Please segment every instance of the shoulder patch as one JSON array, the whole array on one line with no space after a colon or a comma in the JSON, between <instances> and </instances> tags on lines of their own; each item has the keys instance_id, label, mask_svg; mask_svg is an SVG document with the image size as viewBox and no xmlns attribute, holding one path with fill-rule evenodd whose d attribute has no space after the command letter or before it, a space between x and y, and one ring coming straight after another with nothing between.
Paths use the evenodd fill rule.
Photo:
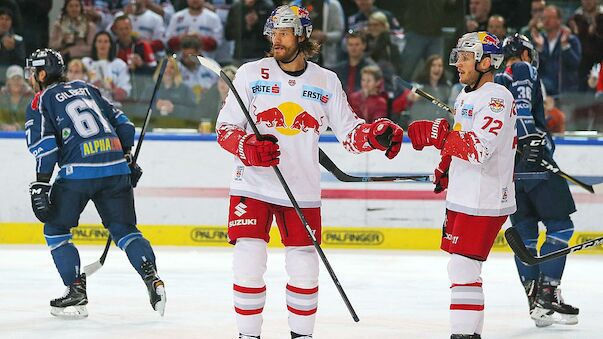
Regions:
<instances>
[{"instance_id":1,"label":"shoulder patch","mask_svg":"<svg viewBox=\"0 0 603 339\"><path fill-rule=\"evenodd\" d=\"M505 99L492 97L488 105L492 112L499 113L504 110L505 106L505 104L504 100Z\"/></svg>"}]
</instances>

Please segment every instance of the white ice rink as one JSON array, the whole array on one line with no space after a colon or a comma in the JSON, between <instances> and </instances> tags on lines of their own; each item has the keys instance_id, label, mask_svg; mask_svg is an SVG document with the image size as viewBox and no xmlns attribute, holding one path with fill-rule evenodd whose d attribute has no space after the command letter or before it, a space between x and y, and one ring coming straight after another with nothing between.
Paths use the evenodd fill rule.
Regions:
<instances>
[{"instance_id":1,"label":"white ice rink","mask_svg":"<svg viewBox=\"0 0 603 339\"><path fill-rule=\"evenodd\" d=\"M89 318L77 321L60 320L49 315L49 300L63 294L64 290L47 249L42 246L5 246L0 246L0 338L130 338L205 338L209 339L234 338L236 333L231 293L231 250L222 248L156 248L160 275L165 282L168 300L164 319L154 312L149 305L145 286L129 264L124 253L113 247L103 268L88 279ZM354 323L326 271L321 270L320 297L315 335L317 339L349 339L448 338L449 284L446 273L447 255L434 252L351 251L326 250L327 255L360 318L360 323ZM599 256L573 255L569 258L562 287L566 301L580 308L579 324L574 326L555 325L542 329L537 329L527 315L527 303L510 253L492 254L485 266L483 274L486 305L484 338L541 338L550 339L603 338L603 259ZM267 302L264 312L263 339L289 339L284 294L285 279L283 251L270 249L267 275ZM82 263L87 264L99 258L101 247L80 246Z\"/></svg>"}]
</instances>

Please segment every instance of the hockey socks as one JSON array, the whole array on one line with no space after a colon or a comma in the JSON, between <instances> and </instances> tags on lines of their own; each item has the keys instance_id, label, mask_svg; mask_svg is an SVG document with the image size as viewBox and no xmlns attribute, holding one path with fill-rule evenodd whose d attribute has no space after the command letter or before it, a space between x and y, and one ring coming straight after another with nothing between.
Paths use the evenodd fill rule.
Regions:
<instances>
[{"instance_id":1,"label":"hockey socks","mask_svg":"<svg viewBox=\"0 0 603 339\"><path fill-rule=\"evenodd\" d=\"M481 334L483 326L484 314L484 295L482 287L482 281L480 276L482 262L456 254L452 254L448 266L448 273L451 283L451 296L450 311L451 333L457 335L470 335Z\"/></svg>"},{"instance_id":2,"label":"hockey socks","mask_svg":"<svg viewBox=\"0 0 603 339\"><path fill-rule=\"evenodd\" d=\"M48 244L51 248L51 253L56 267L65 286L69 286L77 279L80 273L80 259L78 249L69 241L71 238L71 234L67 235L61 235L55 237L62 237L65 239L58 246L53 248L49 239L48 241L49 236L46 236Z\"/></svg>"}]
</instances>

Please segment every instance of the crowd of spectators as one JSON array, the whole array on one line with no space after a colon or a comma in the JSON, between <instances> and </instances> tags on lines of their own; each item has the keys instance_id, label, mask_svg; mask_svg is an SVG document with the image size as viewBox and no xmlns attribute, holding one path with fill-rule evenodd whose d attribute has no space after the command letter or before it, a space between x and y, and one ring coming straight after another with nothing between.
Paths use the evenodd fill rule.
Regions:
<instances>
[{"instance_id":1,"label":"crowd of spectators","mask_svg":"<svg viewBox=\"0 0 603 339\"><path fill-rule=\"evenodd\" d=\"M211 130L228 88L216 75L198 64L193 56L200 55L215 59L232 79L240 64L264 57L271 45L263 35L264 23L274 7L286 3L306 6L314 23L311 39L321 44L321 53L311 60L337 73L353 110L368 121L387 116L405 127L415 119L452 118L401 86L399 79L411 81L442 100L451 102L460 89L454 69L448 66L448 52L459 36L469 31L488 30L501 39L518 32L531 39L539 53L539 72L546 94L546 113L551 131L563 133L566 125L581 129L601 129L603 124L603 7L598 0L395 0L67 0L59 2L50 0L0 0L0 130L22 130L25 108L33 94L23 75L24 60L27 54L38 48L50 47L61 52L67 63L68 80L80 79L93 83L138 123L144 119L162 60L168 60L150 127L199 129L203 133ZM61 8L56 20L48 21L52 6Z\"/></svg>"}]
</instances>

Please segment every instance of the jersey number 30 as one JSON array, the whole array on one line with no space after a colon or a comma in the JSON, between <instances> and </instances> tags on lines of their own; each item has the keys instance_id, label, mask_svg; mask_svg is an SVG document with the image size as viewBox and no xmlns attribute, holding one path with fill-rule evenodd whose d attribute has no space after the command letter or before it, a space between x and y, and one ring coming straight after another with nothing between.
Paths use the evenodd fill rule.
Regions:
<instances>
[{"instance_id":1,"label":"jersey number 30","mask_svg":"<svg viewBox=\"0 0 603 339\"><path fill-rule=\"evenodd\" d=\"M90 99L76 99L68 104L65 109L68 115L72 121L77 133L83 138L88 138L99 133L100 129L96 119L100 122L104 130L107 134L112 132L110 125L102 113L95 101Z\"/></svg>"}]
</instances>

